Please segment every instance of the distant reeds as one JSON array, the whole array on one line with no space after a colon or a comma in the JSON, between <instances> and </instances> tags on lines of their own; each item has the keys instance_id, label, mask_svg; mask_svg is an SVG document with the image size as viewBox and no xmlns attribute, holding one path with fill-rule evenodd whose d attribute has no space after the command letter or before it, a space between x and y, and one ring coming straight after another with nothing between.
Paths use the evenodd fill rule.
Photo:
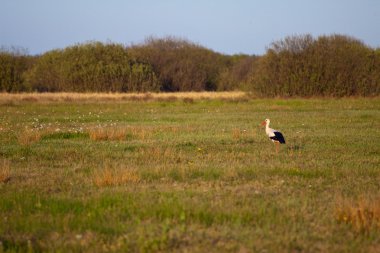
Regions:
<instances>
[{"instance_id":1,"label":"distant reeds","mask_svg":"<svg viewBox=\"0 0 380 253\"><path fill-rule=\"evenodd\" d=\"M186 103L192 103L197 100L212 99L230 100L232 101L246 99L247 95L245 92L237 91L231 92L188 92L166 93L92 93L69 93L65 92L55 93L19 93L15 94L7 93L0 93L0 104L4 104L7 105L11 103L13 104L18 102L39 103L69 102L101 102L124 101L170 101L181 100Z\"/></svg>"}]
</instances>

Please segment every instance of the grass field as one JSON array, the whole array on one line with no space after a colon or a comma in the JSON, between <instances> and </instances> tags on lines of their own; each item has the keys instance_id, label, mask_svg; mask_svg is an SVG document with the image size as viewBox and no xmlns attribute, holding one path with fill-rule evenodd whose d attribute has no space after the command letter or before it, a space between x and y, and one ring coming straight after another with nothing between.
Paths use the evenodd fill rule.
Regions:
<instances>
[{"instance_id":1,"label":"grass field","mask_svg":"<svg viewBox=\"0 0 380 253\"><path fill-rule=\"evenodd\" d=\"M83 99L67 93L59 99L42 98L37 95L16 96L0 94L0 252L230 252L380 252L380 98L310 99L252 99L244 95L201 97L194 95L158 97L146 95L110 99L103 96L95 96ZM259 124L266 118L270 118L272 127L282 131L287 141L278 154Z\"/></svg>"}]
</instances>

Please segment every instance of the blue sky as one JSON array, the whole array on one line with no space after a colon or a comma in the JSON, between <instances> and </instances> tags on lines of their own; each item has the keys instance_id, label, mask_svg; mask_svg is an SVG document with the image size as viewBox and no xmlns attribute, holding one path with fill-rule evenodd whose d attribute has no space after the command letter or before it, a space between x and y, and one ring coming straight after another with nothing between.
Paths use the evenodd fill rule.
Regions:
<instances>
[{"instance_id":1,"label":"blue sky","mask_svg":"<svg viewBox=\"0 0 380 253\"><path fill-rule=\"evenodd\" d=\"M315 36L336 33L349 35L357 38L372 47L380 47L380 0L101 0L0 0L0 46L16 46L26 48L32 54L39 54L55 48L62 48L74 44L94 40L106 42L110 41L125 44L138 43L143 42L146 37L151 35L159 37L170 35L188 39L218 52L229 54L241 53L252 54L264 54L267 46L272 42L283 38L288 35L309 33Z\"/></svg>"}]
</instances>

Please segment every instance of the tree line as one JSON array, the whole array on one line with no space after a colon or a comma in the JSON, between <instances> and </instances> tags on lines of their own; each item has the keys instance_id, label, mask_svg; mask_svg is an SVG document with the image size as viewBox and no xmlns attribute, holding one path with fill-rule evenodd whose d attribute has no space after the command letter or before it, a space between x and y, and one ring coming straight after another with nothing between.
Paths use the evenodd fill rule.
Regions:
<instances>
[{"instance_id":1,"label":"tree line","mask_svg":"<svg viewBox=\"0 0 380 253\"><path fill-rule=\"evenodd\" d=\"M375 49L368 46L359 40L345 35L331 35L314 38L310 35L294 35L272 43L264 55L260 56L239 54L235 55L227 55L219 53L187 40L174 37L155 38L150 36L143 43L127 46L114 43L89 42L47 52L36 56L28 55L24 50L0 48L0 91L7 92L139 92L214 91L243 90L252 92L256 95L269 97L278 96L372 96L380 94L380 48Z\"/></svg>"}]
</instances>

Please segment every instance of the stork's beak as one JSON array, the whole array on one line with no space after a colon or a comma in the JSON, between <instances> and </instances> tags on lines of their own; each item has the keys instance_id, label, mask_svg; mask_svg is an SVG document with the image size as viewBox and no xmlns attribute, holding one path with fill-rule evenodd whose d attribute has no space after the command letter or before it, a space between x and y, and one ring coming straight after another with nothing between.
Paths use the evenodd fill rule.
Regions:
<instances>
[{"instance_id":1,"label":"stork's beak","mask_svg":"<svg viewBox=\"0 0 380 253\"><path fill-rule=\"evenodd\" d=\"M266 124L266 122L264 121L260 124L263 126L267 125Z\"/></svg>"}]
</instances>

